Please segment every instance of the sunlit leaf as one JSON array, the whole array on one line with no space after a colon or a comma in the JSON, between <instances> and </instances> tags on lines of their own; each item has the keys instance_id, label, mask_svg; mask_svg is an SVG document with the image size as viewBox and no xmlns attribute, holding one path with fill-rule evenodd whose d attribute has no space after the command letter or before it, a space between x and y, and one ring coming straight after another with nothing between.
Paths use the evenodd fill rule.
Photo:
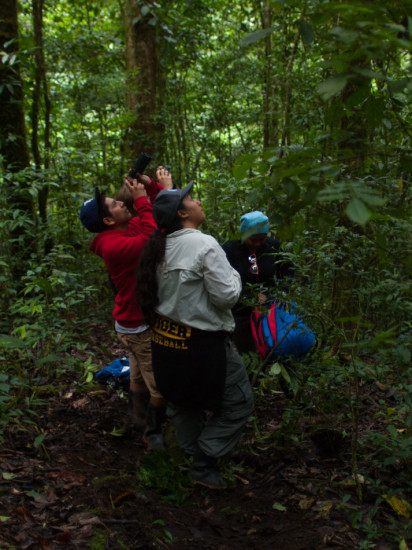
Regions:
<instances>
[{"instance_id":1,"label":"sunlit leaf","mask_svg":"<svg viewBox=\"0 0 412 550\"><path fill-rule=\"evenodd\" d=\"M397 514L408 519L411 517L412 511L412 505L407 501L403 499L396 496L389 497L386 495L381 495L385 500L392 508Z\"/></svg>"}]
</instances>

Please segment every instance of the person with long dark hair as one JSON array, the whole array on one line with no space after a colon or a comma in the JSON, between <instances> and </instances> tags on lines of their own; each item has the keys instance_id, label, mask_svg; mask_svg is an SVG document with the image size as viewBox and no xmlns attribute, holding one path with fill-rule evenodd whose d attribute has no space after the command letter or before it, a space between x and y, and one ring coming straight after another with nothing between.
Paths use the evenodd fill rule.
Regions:
<instances>
[{"instance_id":1,"label":"person with long dark hair","mask_svg":"<svg viewBox=\"0 0 412 550\"><path fill-rule=\"evenodd\" d=\"M200 202L190 196L193 181L183 188L161 191L153 204L153 215L158 229L151 235L142 252L137 273L138 302L146 322L152 327L152 365L157 386L161 394L168 400L178 443L193 460L189 473L192 481L213 488L223 488L227 485L216 467L218 459L228 454L237 444L253 408L253 396L246 370L239 355L233 349L230 337L235 325L231 309L238 300L241 289L240 275L230 265L223 250L214 238L199 231L199 227L206 219Z\"/></svg>"}]
</instances>

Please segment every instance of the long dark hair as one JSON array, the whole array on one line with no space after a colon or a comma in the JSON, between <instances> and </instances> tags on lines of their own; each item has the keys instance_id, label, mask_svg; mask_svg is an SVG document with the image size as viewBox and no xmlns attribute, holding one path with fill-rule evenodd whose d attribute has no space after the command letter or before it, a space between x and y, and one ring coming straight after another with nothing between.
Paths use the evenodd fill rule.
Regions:
<instances>
[{"instance_id":1,"label":"long dark hair","mask_svg":"<svg viewBox=\"0 0 412 550\"><path fill-rule=\"evenodd\" d=\"M151 235L143 248L138 265L136 278L136 295L137 303L143 314L145 321L148 325L153 326L156 319L156 314L155 309L159 303L158 295L157 272L158 266L165 260L166 240L166 236L182 228L180 218L177 214L174 223L167 228L155 230Z\"/></svg>"}]
</instances>

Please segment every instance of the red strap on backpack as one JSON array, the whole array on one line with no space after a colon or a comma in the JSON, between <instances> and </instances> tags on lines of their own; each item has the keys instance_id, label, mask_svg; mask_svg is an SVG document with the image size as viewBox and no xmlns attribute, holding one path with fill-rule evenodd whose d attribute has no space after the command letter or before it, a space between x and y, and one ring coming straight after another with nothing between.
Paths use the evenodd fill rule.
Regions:
<instances>
[{"instance_id":1,"label":"red strap on backpack","mask_svg":"<svg viewBox=\"0 0 412 550\"><path fill-rule=\"evenodd\" d=\"M267 355L268 348L264 339L263 334L262 325L263 315L260 308L256 308L251 314L250 321L251 326L251 330L254 340L256 344L259 355L263 358Z\"/></svg>"},{"instance_id":2,"label":"red strap on backpack","mask_svg":"<svg viewBox=\"0 0 412 550\"><path fill-rule=\"evenodd\" d=\"M276 303L274 302L269 305L269 308L256 307L252 313L250 319L252 335L253 335L257 348L258 353L262 358L266 358L271 349L275 347L277 342L276 315Z\"/></svg>"}]
</instances>

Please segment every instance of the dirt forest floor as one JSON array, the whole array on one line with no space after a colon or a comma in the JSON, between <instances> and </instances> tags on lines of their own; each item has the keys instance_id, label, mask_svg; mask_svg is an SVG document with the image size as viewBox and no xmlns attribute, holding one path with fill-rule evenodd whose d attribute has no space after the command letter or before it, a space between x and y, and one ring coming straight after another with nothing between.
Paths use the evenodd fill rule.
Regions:
<instances>
[{"instance_id":1,"label":"dirt forest floor","mask_svg":"<svg viewBox=\"0 0 412 550\"><path fill-rule=\"evenodd\" d=\"M283 394L267 395L257 401L256 421L250 423L238 448L222 465L232 488L222 491L214 491L191 485L187 478L187 463L174 442L171 425L166 430L170 451L154 453L146 449L136 432L122 437L114 435L123 422L127 406L126 399L117 391L107 386L86 387L76 383L72 372L55 381L55 394L42 395L47 401L34 425L7 438L0 450L0 549L148 549L152 548L184 550L272 549L284 550L355 549L364 536L351 527L351 512L341 504L344 492L356 493L350 481L350 450L344 447L336 453L319 448L310 437L283 446L275 445L273 436L280 428L287 401ZM96 329L95 363L103 366L110 363L101 350L106 345L117 358L123 351L106 335ZM40 445L33 445L39 435L45 436ZM390 546L383 544L375 547L388 550ZM351 487L342 492L342 484Z\"/></svg>"}]
</instances>

